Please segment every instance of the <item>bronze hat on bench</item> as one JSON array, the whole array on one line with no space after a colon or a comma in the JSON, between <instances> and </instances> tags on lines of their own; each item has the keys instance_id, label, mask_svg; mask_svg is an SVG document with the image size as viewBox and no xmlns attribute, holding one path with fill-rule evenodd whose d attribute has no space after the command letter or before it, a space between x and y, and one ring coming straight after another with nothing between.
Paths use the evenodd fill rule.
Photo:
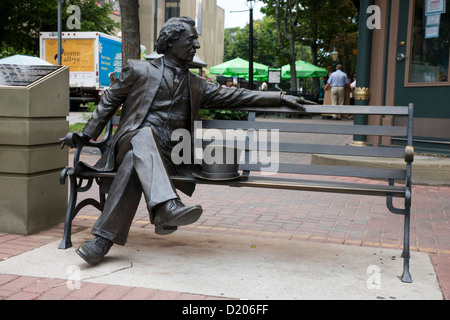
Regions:
<instances>
[{"instance_id":1,"label":"bronze hat on bench","mask_svg":"<svg viewBox=\"0 0 450 320\"><path fill-rule=\"evenodd\" d=\"M201 173L192 172L195 177L208 180L223 181L247 178L246 176L242 176L238 171L239 165L239 161L242 150L237 148L220 145L208 145L203 148L202 171Z\"/></svg>"}]
</instances>

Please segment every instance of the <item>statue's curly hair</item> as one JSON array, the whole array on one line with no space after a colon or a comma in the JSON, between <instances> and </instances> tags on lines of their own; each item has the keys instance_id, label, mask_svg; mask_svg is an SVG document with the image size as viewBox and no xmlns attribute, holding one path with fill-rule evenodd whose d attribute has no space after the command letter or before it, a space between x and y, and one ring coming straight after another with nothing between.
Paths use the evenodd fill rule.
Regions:
<instances>
[{"instance_id":1,"label":"statue's curly hair","mask_svg":"<svg viewBox=\"0 0 450 320\"><path fill-rule=\"evenodd\" d=\"M166 21L162 27L158 38L155 44L155 47L158 54L164 54L167 49L172 42L178 39L181 32L186 30L184 23L191 24L189 25L195 26L195 22L192 18L188 17L174 17Z\"/></svg>"}]
</instances>

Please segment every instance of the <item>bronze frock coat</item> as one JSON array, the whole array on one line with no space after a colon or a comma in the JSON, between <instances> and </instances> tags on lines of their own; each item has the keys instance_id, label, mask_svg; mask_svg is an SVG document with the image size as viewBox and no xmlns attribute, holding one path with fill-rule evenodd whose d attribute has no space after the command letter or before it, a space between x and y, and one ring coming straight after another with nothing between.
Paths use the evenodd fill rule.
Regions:
<instances>
[{"instance_id":1,"label":"bronze frock coat","mask_svg":"<svg viewBox=\"0 0 450 320\"><path fill-rule=\"evenodd\" d=\"M93 139L98 138L105 126L121 105L123 105L121 120L111 144L103 156L94 167L98 171L111 171L115 168L114 157L115 143L125 134L139 128L151 108L153 100L162 80L164 64L161 58L151 61L129 60L127 65L113 84L105 92L101 101L83 130L84 134ZM218 107L225 106L229 107L238 106L281 106L281 92L265 92L240 89L224 88L218 84L210 83L194 74L189 72L189 85L191 109L191 134L193 130L194 121L198 119L199 108Z\"/></svg>"},{"instance_id":2,"label":"bronze frock coat","mask_svg":"<svg viewBox=\"0 0 450 320\"><path fill-rule=\"evenodd\" d=\"M152 106L158 91L163 84L164 63L162 58L151 61L130 60L114 83L105 92L101 101L83 130L84 134L92 139L97 139L105 126L121 105L122 113L119 125L110 145L97 163L93 167L83 163L77 165L77 170L87 166L99 171L106 171L119 170L115 180L123 179L127 176L128 185L124 186L118 181L114 181L103 211L92 231L93 234L105 237L119 244L125 244L129 228L140 198L140 193L144 190L151 219L151 208L163 200L165 190L169 194L167 198L172 198L174 187L191 196L195 188L195 184L189 183L184 183L173 186L169 185L170 180L162 174L162 170L152 168L153 164L149 166L151 172L143 174L146 166L141 164L133 164L131 157L126 164L116 162L117 149L127 137L139 131L144 120L152 115ZM240 89L224 88L218 84L210 83L188 71L189 100L191 108L190 117L191 133L200 108L216 107L257 106L281 106L281 92L265 92ZM153 153L151 157L163 158L147 140L153 138L146 130L145 135L138 134L140 141L145 143L143 148L134 146L140 154ZM151 198L151 192L146 192L146 184L158 192L157 200ZM152 180L152 173L159 175L158 179L165 180L156 187ZM162 164L167 168L169 158L151 162ZM136 177L134 171L139 171L140 180ZM148 177L149 182L143 181L142 176ZM139 192L139 197L132 196Z\"/></svg>"}]
</instances>

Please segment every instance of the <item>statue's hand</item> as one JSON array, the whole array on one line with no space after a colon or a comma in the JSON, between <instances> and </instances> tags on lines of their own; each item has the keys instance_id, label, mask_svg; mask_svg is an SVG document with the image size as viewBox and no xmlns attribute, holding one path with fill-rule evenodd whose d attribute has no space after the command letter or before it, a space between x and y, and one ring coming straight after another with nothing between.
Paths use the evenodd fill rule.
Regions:
<instances>
[{"instance_id":1,"label":"statue's hand","mask_svg":"<svg viewBox=\"0 0 450 320\"><path fill-rule=\"evenodd\" d=\"M293 95L282 94L281 99L282 105L285 105L291 107L296 108L301 111L305 111L304 104L315 104L313 105L317 104L313 102L305 99L302 97L293 96Z\"/></svg>"},{"instance_id":2,"label":"statue's hand","mask_svg":"<svg viewBox=\"0 0 450 320\"><path fill-rule=\"evenodd\" d=\"M90 138L82 133L74 132L76 133L68 132L64 138L60 138L61 144L61 149L63 149L66 145L71 148L73 148L77 146L77 144L86 144L90 139Z\"/></svg>"}]
</instances>

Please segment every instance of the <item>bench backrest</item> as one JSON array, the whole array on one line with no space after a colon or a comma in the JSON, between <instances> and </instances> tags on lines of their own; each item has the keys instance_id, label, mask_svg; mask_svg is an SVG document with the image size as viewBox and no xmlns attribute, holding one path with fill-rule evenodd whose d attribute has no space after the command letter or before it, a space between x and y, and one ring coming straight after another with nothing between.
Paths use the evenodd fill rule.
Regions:
<instances>
[{"instance_id":1,"label":"bench backrest","mask_svg":"<svg viewBox=\"0 0 450 320\"><path fill-rule=\"evenodd\" d=\"M402 126L344 125L329 121L318 123L300 123L287 120L277 121L256 120L253 112L302 113L286 107L278 108L240 108L232 110L249 111L249 121L206 120L202 124L203 129L231 129L247 131L245 146L246 153L245 163L241 163L240 168L247 174L251 171L264 171L274 164L255 163L256 153L266 150L271 152L271 147L275 146L274 152L293 154L313 154L347 156L351 156L405 159L405 147L397 146L388 146L384 147L341 145L322 143L308 143L308 141L282 142L276 144L261 142L261 135L258 135L258 130L268 130L274 132L330 135L349 135L405 137L409 146L412 146L412 129L413 105L402 107L370 106L306 106L306 114L339 114L362 115L392 115L409 117L408 126ZM399 169L393 169L365 167L360 164L356 166L314 165L299 163L292 157L284 157L277 167L277 172L284 173L343 176L382 179L403 180L407 177L406 166ZM242 147L242 141L236 144Z\"/></svg>"},{"instance_id":2,"label":"bench backrest","mask_svg":"<svg viewBox=\"0 0 450 320\"><path fill-rule=\"evenodd\" d=\"M249 111L248 120L241 121L221 120L202 120L201 129L236 130L243 134L245 140L226 140L227 136L225 131L223 143L227 145L234 145L246 151L239 167L247 175L252 171L261 171L270 172L275 164L268 161L276 159L271 152L283 154L313 154L343 156L351 156L406 159L405 146L363 146L341 145L322 143L309 143L305 141L286 142L270 141L271 135L276 137L277 133L292 133L334 135L388 136L405 138L408 146L412 147L413 135L413 105L405 106L332 106L326 105L306 106L306 112L287 107L262 108L248 107L225 109L235 111ZM376 168L372 165L365 167L360 163L356 166L327 165L298 163L294 157L284 157L276 166L276 172L280 173L355 177L394 180L403 180L408 177L407 166L398 169ZM361 115L374 115L383 116L390 115L408 117L407 126L344 125L329 121L318 123L303 123L293 122L286 119L282 121L271 121L256 119L256 112L283 114L338 114ZM110 122L105 135L106 139L110 139L112 125L118 125L120 117L115 116ZM261 160L261 155L270 155L270 159ZM218 141L203 141L203 145ZM261 138L268 137L269 141Z\"/></svg>"}]
</instances>

